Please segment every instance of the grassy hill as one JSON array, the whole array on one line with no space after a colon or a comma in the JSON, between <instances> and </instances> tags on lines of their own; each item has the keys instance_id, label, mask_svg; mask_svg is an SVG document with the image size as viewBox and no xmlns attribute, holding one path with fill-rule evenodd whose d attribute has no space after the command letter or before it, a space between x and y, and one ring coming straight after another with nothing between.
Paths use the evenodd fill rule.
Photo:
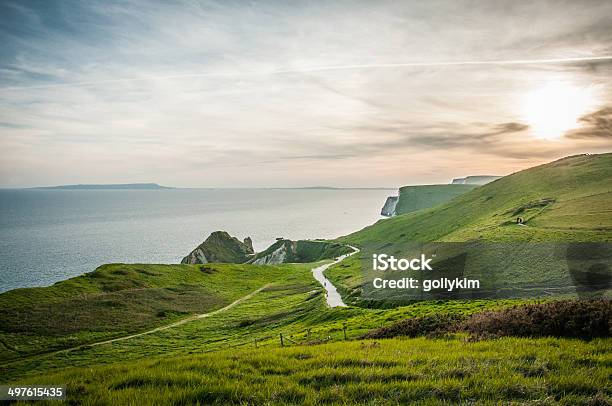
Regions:
<instances>
[{"instance_id":1,"label":"grassy hill","mask_svg":"<svg viewBox=\"0 0 612 406\"><path fill-rule=\"evenodd\" d=\"M612 210L609 204L612 199L612 154L571 156L510 175L461 195L451 201L436 207L383 220L341 239L354 244L363 244L374 241L468 241L474 239L485 239L489 241L612 241ZM515 220L519 216L525 220L525 227L516 227Z\"/></svg>"},{"instance_id":2,"label":"grassy hill","mask_svg":"<svg viewBox=\"0 0 612 406\"><path fill-rule=\"evenodd\" d=\"M20 381L25 377L35 376L39 379L54 370L77 366L94 366L122 361L140 362L143 358L180 356L243 346L272 349L280 347L279 334L283 333L285 345L312 344L343 340L345 331L348 339L355 339L373 329L409 317L423 316L442 312L468 315L485 310L509 306L520 302L514 301L456 301L451 304L425 302L388 310L353 308L327 308L321 285L312 278L311 269L318 264L255 265L244 264L166 265L135 265L113 264L100 267L93 273L75 278L44 288L20 289L0 294L0 343L0 383ZM106 340L146 331L182 320L190 320L174 327L127 339L99 345L94 344ZM205 318L192 318L194 314L213 312L256 291L254 295L225 311L214 313Z\"/></svg>"},{"instance_id":3,"label":"grassy hill","mask_svg":"<svg viewBox=\"0 0 612 406\"><path fill-rule=\"evenodd\" d=\"M191 314L209 312L223 307L235 300L275 280L282 281L287 279L287 269L280 266L251 266L239 264L173 265L134 264L111 264L102 266L88 274L57 283L50 287L18 289L0 294L0 361L66 348L123 335L166 324Z\"/></svg>"},{"instance_id":4,"label":"grassy hill","mask_svg":"<svg viewBox=\"0 0 612 406\"><path fill-rule=\"evenodd\" d=\"M612 242L612 211L609 204L612 199L612 154L573 156L515 173L473 190L435 207L383 220L338 240L365 248L361 256L368 257L368 247L374 252L393 245L398 246L415 242L467 242L483 246L492 243L505 243L498 246L499 255L489 257L490 263L478 263L480 269L493 269L499 263L511 259L515 262L503 273L496 275L499 279L503 279L532 287L542 287L547 285L571 287L573 281L570 274L555 263L539 260L544 256L554 256L546 245L573 242ZM350 302L357 304L362 293L360 287L364 280L359 259L354 257L329 269L326 274ZM517 217L523 218L523 226L516 223ZM513 247L517 247L517 254L512 254Z\"/></svg>"},{"instance_id":5,"label":"grassy hill","mask_svg":"<svg viewBox=\"0 0 612 406\"><path fill-rule=\"evenodd\" d=\"M397 203L395 207L395 214L397 215L414 212L419 210L433 207L446 202L477 187L479 185L465 184L449 184L445 185L426 185L406 186L399 188L399 194Z\"/></svg>"}]
</instances>

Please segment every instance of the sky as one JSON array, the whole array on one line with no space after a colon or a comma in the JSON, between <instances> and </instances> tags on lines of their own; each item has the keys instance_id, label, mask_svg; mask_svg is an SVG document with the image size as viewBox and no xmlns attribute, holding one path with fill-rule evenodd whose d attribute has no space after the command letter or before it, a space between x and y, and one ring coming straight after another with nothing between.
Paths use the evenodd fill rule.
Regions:
<instances>
[{"instance_id":1,"label":"sky","mask_svg":"<svg viewBox=\"0 0 612 406\"><path fill-rule=\"evenodd\" d=\"M612 1L191 1L0 1L0 188L67 184L153 182L178 187L291 187L310 186L393 187L412 184L443 183L468 175L503 175L573 154L612 152Z\"/></svg>"}]
</instances>

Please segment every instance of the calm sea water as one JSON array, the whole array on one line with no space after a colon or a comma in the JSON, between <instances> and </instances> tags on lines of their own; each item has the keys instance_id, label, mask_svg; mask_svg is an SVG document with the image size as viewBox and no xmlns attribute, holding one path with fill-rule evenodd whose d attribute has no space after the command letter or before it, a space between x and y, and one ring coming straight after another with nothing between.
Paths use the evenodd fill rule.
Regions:
<instances>
[{"instance_id":1,"label":"calm sea water","mask_svg":"<svg viewBox=\"0 0 612 406\"><path fill-rule=\"evenodd\" d=\"M350 233L376 221L389 190L335 190L235 189L231 190L177 189L173 190L0 190L0 292L20 287L43 286L88 272L105 263L177 263L214 230L224 230L241 239L251 235L256 250L262 250L275 241L276 236L294 239L315 238L331 238Z\"/></svg>"}]
</instances>

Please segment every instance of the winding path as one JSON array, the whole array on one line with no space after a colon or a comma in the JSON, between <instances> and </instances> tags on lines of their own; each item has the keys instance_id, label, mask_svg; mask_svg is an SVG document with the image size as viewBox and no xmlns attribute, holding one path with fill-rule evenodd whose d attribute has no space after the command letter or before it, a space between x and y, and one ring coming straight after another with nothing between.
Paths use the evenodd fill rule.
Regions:
<instances>
[{"instance_id":1,"label":"winding path","mask_svg":"<svg viewBox=\"0 0 612 406\"><path fill-rule=\"evenodd\" d=\"M196 314L172 323L139 333L119 337L107 340L90 343L42 354L33 354L27 357L42 356L68 352L77 350L126 340L154 333L176 327L192 321L210 317L222 312L226 311L247 300L273 284L269 283L238 299L224 307L208 313ZM342 261L346 258L359 252L359 249L353 246L348 246L354 250L337 258L332 262L313 268L312 271L314 277L326 290L326 299L329 307L346 307L346 305L335 287L324 275L324 271L333 265Z\"/></svg>"},{"instance_id":2,"label":"winding path","mask_svg":"<svg viewBox=\"0 0 612 406\"><path fill-rule=\"evenodd\" d=\"M348 246L353 249L352 253L342 255L332 262L320 266L312 269L313 276L326 290L326 298L328 306L332 308L335 307L345 307L347 306L343 301L335 286L324 276L324 271L326 271L329 267L342 261L346 258L355 254L360 250L353 246Z\"/></svg>"},{"instance_id":3,"label":"winding path","mask_svg":"<svg viewBox=\"0 0 612 406\"><path fill-rule=\"evenodd\" d=\"M244 301L249 299L272 284L267 284L248 294L238 299L224 307L208 313L196 314L172 323L142 332L103 341L96 342L58 351L59 352L67 352L86 347L91 347L125 340L150 334L172 328L192 321L209 317L228 310L234 307Z\"/></svg>"}]
</instances>

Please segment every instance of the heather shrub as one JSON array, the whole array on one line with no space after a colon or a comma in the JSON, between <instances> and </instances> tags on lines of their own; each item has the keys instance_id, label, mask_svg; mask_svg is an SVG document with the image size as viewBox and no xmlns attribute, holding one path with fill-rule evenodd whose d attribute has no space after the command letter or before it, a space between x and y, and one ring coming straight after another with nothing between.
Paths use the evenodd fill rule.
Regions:
<instances>
[{"instance_id":1,"label":"heather shrub","mask_svg":"<svg viewBox=\"0 0 612 406\"><path fill-rule=\"evenodd\" d=\"M400 336L414 337L421 336L435 336L444 334L453 331L466 316L458 314L436 314L427 316L405 319L387 326L372 330L362 337L375 339L380 338L388 338Z\"/></svg>"},{"instance_id":2,"label":"heather shrub","mask_svg":"<svg viewBox=\"0 0 612 406\"><path fill-rule=\"evenodd\" d=\"M483 338L508 336L537 337L547 336L589 339L599 337L609 337L612 332L612 301L603 299L601 300L567 300L517 306L500 310L474 314L461 324L460 329L469 333L474 337Z\"/></svg>"},{"instance_id":3,"label":"heather shrub","mask_svg":"<svg viewBox=\"0 0 612 406\"><path fill-rule=\"evenodd\" d=\"M454 332L466 332L476 339L501 337L506 336L531 337L540 337L549 336L587 339L612 336L612 301L604 299L599 300L563 300L534 304L525 304L499 310L487 311L466 316L459 314L437 314L401 320L390 325L369 331L362 338L378 339L403 336L408 337L426 336L433 337Z\"/></svg>"}]
</instances>

